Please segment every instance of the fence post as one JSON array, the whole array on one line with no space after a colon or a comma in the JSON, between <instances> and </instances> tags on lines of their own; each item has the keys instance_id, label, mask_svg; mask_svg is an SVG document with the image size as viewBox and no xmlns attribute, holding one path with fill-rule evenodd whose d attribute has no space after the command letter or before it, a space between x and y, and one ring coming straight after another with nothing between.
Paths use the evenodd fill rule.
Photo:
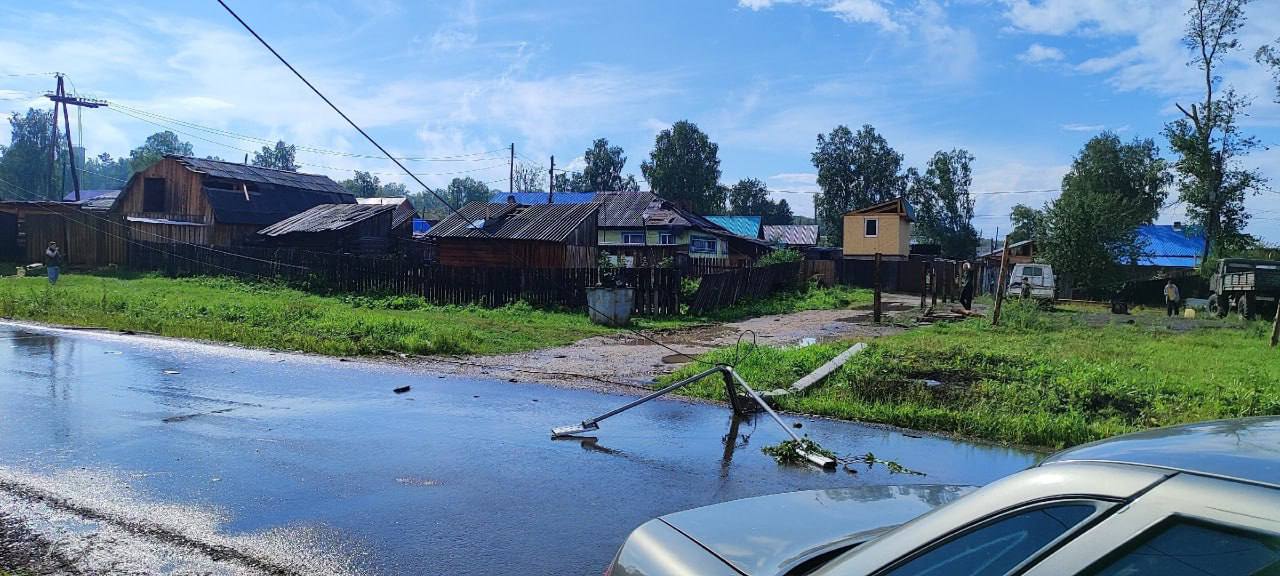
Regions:
<instances>
[{"instance_id":1,"label":"fence post","mask_svg":"<svg viewBox=\"0 0 1280 576\"><path fill-rule=\"evenodd\" d=\"M1273 323L1273 328L1270 340L1270 345L1272 348L1276 347L1279 342L1280 344L1280 301L1277 301L1276 306L1276 314Z\"/></svg>"},{"instance_id":2,"label":"fence post","mask_svg":"<svg viewBox=\"0 0 1280 576\"><path fill-rule=\"evenodd\" d=\"M881 300L881 265L882 257L881 253L877 252L874 258L874 265L873 278L874 288L873 311L873 323L880 323L882 315Z\"/></svg>"},{"instance_id":3,"label":"fence post","mask_svg":"<svg viewBox=\"0 0 1280 576\"><path fill-rule=\"evenodd\" d=\"M926 306L926 299L928 280L928 262L922 261L922 270L920 282L920 299L919 308L924 309Z\"/></svg>"},{"instance_id":4,"label":"fence post","mask_svg":"<svg viewBox=\"0 0 1280 576\"><path fill-rule=\"evenodd\" d=\"M931 307L936 308L938 300L938 273L939 263L935 260L930 262L930 271L931 279L930 283L931 299Z\"/></svg>"},{"instance_id":5,"label":"fence post","mask_svg":"<svg viewBox=\"0 0 1280 576\"><path fill-rule=\"evenodd\" d=\"M998 326L1003 301L1005 293L1005 284L1006 268L1008 256L1009 238L1010 237L1006 236L1002 252L1000 270L997 279L994 311L993 309L992 326Z\"/></svg>"}]
</instances>

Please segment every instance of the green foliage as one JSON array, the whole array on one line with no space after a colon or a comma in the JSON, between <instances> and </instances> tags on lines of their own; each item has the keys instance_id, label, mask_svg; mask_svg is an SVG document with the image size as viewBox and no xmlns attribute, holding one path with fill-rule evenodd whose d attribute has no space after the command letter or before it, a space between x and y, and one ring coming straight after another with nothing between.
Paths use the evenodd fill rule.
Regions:
<instances>
[{"instance_id":1,"label":"green foliage","mask_svg":"<svg viewBox=\"0 0 1280 576\"><path fill-rule=\"evenodd\" d=\"M52 112L30 108L24 116L14 111L8 119L10 126L10 142L8 146L0 146L0 178L9 185L0 187L0 198L26 200L51 199L61 199L62 181L61 163L55 165L51 188L48 161L48 155L52 140ZM59 158L66 156L65 146L58 145Z\"/></svg>"},{"instance_id":2,"label":"green foliage","mask_svg":"<svg viewBox=\"0 0 1280 576\"><path fill-rule=\"evenodd\" d=\"M453 208L459 208L467 203L476 202L488 202L493 193L486 184L471 177L454 178L444 191L443 196Z\"/></svg>"},{"instance_id":3,"label":"green foliage","mask_svg":"<svg viewBox=\"0 0 1280 576\"><path fill-rule=\"evenodd\" d=\"M595 140L590 148L585 151L583 156L585 164L582 173L582 177L585 181L586 191L617 191L638 190L638 184L633 176L623 177L623 172L627 159L623 154L623 149L618 146L610 146L607 138L600 138Z\"/></svg>"},{"instance_id":4,"label":"green foliage","mask_svg":"<svg viewBox=\"0 0 1280 576\"><path fill-rule=\"evenodd\" d=\"M710 314L711 319L722 321L730 321L746 318L789 313L806 310L824 310L847 309L856 305L862 305L872 302L872 291L865 289L857 289L839 285L827 288L820 287L816 282L810 282L803 285L800 289L778 292L764 299L746 301Z\"/></svg>"},{"instance_id":5,"label":"green foliage","mask_svg":"<svg viewBox=\"0 0 1280 576\"><path fill-rule=\"evenodd\" d=\"M803 260L804 256L797 251L789 248L780 248L772 251L758 259L755 264L755 267L763 267L777 264L799 262Z\"/></svg>"},{"instance_id":6,"label":"green foliage","mask_svg":"<svg viewBox=\"0 0 1280 576\"><path fill-rule=\"evenodd\" d=\"M790 465L803 465L809 462L801 452L808 453L835 459L836 454L822 447L814 441L807 437L803 437L798 441L791 439L783 441L778 444L763 447L762 452L774 458L779 464Z\"/></svg>"},{"instance_id":7,"label":"green foliage","mask_svg":"<svg viewBox=\"0 0 1280 576\"><path fill-rule=\"evenodd\" d=\"M554 187L555 192L589 192L591 184L585 179L584 173L575 171L567 174L563 172L555 174Z\"/></svg>"},{"instance_id":8,"label":"green foliage","mask_svg":"<svg viewBox=\"0 0 1280 576\"><path fill-rule=\"evenodd\" d=\"M167 336L237 343L242 345L337 355L378 354L393 352L420 354L485 354L506 353L567 344L585 337L615 332L590 323L585 314L537 310L522 302L494 310L471 306L435 306L415 296L318 296L282 287L220 278L173 279L154 277L127 279L67 274L51 289L43 277L0 277L0 316L52 323L154 333Z\"/></svg>"},{"instance_id":9,"label":"green foliage","mask_svg":"<svg viewBox=\"0 0 1280 576\"><path fill-rule=\"evenodd\" d=\"M192 156L194 147L188 142L182 141L178 135L167 130L149 135L143 145L130 151L130 168L135 172L144 170L167 155Z\"/></svg>"},{"instance_id":10,"label":"green foliage","mask_svg":"<svg viewBox=\"0 0 1280 576\"><path fill-rule=\"evenodd\" d=\"M839 125L828 135L817 135L817 147L810 158L818 173L817 180L821 193L814 198L818 221L827 236L838 239L843 237L843 216L846 212L903 195L906 189L906 182L902 172L903 157L870 125L864 125L855 135L847 126Z\"/></svg>"},{"instance_id":11,"label":"green foliage","mask_svg":"<svg viewBox=\"0 0 1280 576\"><path fill-rule=\"evenodd\" d=\"M803 395L776 397L778 407L789 411L876 422L1018 444L1060 448L1140 429L1211 419L1280 413L1280 365L1264 339L1270 335L1265 322L1171 331L1158 321L1121 324L1096 311L1045 311L1010 300L1001 327L991 327L986 319L935 325L876 340L825 381ZM735 367L757 389L784 388L847 348L849 341L796 348L757 347ZM684 390L688 395L723 400L723 386L700 382ZM703 356L709 362L727 362L737 353L729 347ZM668 382L690 375L699 368L691 365L662 380Z\"/></svg>"},{"instance_id":12,"label":"green foliage","mask_svg":"<svg viewBox=\"0 0 1280 576\"><path fill-rule=\"evenodd\" d=\"M775 202L770 199L767 187L763 181L751 178L741 180L728 190L729 214L747 216L760 216L764 225L772 225L791 224L793 217L790 207L785 199Z\"/></svg>"},{"instance_id":13,"label":"green foliage","mask_svg":"<svg viewBox=\"0 0 1280 576\"><path fill-rule=\"evenodd\" d=\"M1123 266L1135 262L1144 249L1137 234L1137 226L1149 223L1157 216L1169 182L1167 163L1160 157L1158 148L1151 139L1136 139L1126 145L1113 133L1105 132L1088 141L1063 179L1061 195L1047 206L1043 220L1043 229L1038 247L1058 275L1067 277L1084 289L1100 289L1116 283L1123 276Z\"/></svg>"},{"instance_id":14,"label":"green foliage","mask_svg":"<svg viewBox=\"0 0 1280 576\"><path fill-rule=\"evenodd\" d=\"M252 165L261 167L294 172L298 170L299 166L296 162L296 145L287 145L282 141L278 141L273 147L263 146L260 151L254 152L252 160Z\"/></svg>"},{"instance_id":15,"label":"green foliage","mask_svg":"<svg viewBox=\"0 0 1280 576\"><path fill-rule=\"evenodd\" d=\"M937 151L929 161L923 175L914 169L908 170L908 199L916 208L916 223L913 227L913 234L926 242L939 244L943 256L960 259L970 259L974 257L978 241L978 233L972 224L975 199L970 193L972 178L971 164L975 158L967 151L960 148L949 152Z\"/></svg>"},{"instance_id":16,"label":"green foliage","mask_svg":"<svg viewBox=\"0 0 1280 576\"><path fill-rule=\"evenodd\" d=\"M718 184L721 173L717 145L692 122L681 120L658 134L649 160L642 163L641 170L654 193L683 206L699 214L718 214L724 211L727 190Z\"/></svg>"},{"instance_id":17,"label":"green foliage","mask_svg":"<svg viewBox=\"0 0 1280 576\"><path fill-rule=\"evenodd\" d=\"M1013 229L1008 236L1010 244L1039 237L1043 234L1044 221L1044 212L1022 204L1018 204L1012 207L1011 216L1011 221L1013 225Z\"/></svg>"},{"instance_id":18,"label":"green foliage","mask_svg":"<svg viewBox=\"0 0 1280 576\"><path fill-rule=\"evenodd\" d=\"M679 301L685 303L692 302L701 284L701 278L697 277L682 277L680 289Z\"/></svg>"}]
</instances>

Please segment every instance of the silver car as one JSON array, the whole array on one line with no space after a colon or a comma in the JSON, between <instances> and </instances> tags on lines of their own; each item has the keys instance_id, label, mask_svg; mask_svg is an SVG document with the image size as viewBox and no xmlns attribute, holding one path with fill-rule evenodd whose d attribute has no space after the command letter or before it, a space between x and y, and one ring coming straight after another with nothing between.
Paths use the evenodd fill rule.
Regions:
<instances>
[{"instance_id":1,"label":"silver car","mask_svg":"<svg viewBox=\"0 0 1280 576\"><path fill-rule=\"evenodd\" d=\"M958 486L893 486L798 492L739 500L671 514L645 523L630 534L606 574L612 576L696 575L708 576L777 575L991 576L1017 574L1032 576L1092 575L1280 576L1280 416L1208 422L1141 432L1078 447L1051 456L1037 466L978 489Z\"/></svg>"}]
</instances>

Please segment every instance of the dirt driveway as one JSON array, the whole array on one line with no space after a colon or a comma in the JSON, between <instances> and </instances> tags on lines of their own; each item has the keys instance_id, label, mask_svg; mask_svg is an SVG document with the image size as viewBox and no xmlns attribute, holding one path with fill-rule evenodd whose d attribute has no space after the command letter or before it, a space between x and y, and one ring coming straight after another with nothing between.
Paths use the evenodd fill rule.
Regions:
<instances>
[{"instance_id":1,"label":"dirt driveway","mask_svg":"<svg viewBox=\"0 0 1280 576\"><path fill-rule=\"evenodd\" d=\"M871 338L899 333L917 314L918 296L885 294L883 298L885 317L880 325L872 324L872 313L869 306L840 310L816 310L753 318L737 322L646 334L681 354L632 334L588 338L567 346L509 355L460 357L451 359L436 358L415 360L415 364L431 371L602 389L648 387L656 377L674 371L690 360L683 354L696 355L716 348L733 345L742 334L753 331L759 345L783 346L796 344L809 337L819 341L853 338ZM749 333L742 341L750 341Z\"/></svg>"}]
</instances>

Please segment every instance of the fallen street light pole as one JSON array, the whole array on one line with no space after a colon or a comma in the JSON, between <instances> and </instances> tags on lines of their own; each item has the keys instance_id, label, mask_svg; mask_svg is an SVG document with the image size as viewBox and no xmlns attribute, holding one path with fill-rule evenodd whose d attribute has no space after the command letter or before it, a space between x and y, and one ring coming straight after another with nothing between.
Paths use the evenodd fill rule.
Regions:
<instances>
[{"instance_id":1,"label":"fallen street light pole","mask_svg":"<svg viewBox=\"0 0 1280 576\"><path fill-rule=\"evenodd\" d=\"M726 375L726 395L737 413L736 390L733 389L732 382L742 386L754 401L799 445L801 440L756 391L750 387L740 375L730 366L718 365L717 366L676 382L656 391L603 414L583 421L579 424L557 427L551 430L551 438L562 438L575 436L590 431L598 430L601 421L715 374ZM797 446L796 452L815 465L827 470L836 468L835 459L805 450Z\"/></svg>"}]
</instances>

